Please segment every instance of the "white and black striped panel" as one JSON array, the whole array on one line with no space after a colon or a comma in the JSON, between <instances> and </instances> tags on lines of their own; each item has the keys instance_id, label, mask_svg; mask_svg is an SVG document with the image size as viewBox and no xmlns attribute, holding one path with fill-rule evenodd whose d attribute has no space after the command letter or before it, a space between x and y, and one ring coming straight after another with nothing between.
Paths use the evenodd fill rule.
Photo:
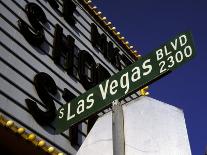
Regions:
<instances>
[{"instance_id":1,"label":"white and black striped panel","mask_svg":"<svg viewBox=\"0 0 207 155\"><path fill-rule=\"evenodd\" d=\"M19 1L13 0L4 0L0 2L1 17L0 19L1 27L0 38L1 36L0 57L0 108L1 112L21 125L35 133L56 147L61 151L67 154L75 154L76 150L70 144L68 131L65 132L59 135L54 135L48 132L53 127L49 126L45 129L36 122L31 115L25 103L25 99L29 98L37 102L39 107L44 109L44 106L38 96L33 85L33 79L36 74L40 72L44 72L50 75L54 80L58 88L59 97L54 97L56 108L58 108L66 102L60 97L65 87L77 96L85 92L85 90L78 78L72 78L59 66L55 65L52 59L52 54L55 24L59 24L63 29L64 36L70 35L75 38L76 51L85 50L91 54L96 62L101 64L112 74L116 73L118 70L111 65L103 56L100 51L92 46L90 40L90 24L95 22L89 14L84 12L78 4L74 15L77 21L75 28L70 27L59 13L51 8L47 1L36 0L23 0ZM31 46L25 39L20 32L17 22L20 19L24 20L29 26L30 24L25 13L25 5L30 2L33 2L40 6L46 14L47 20L47 24L44 28L45 36L45 42L38 48ZM86 130L87 124L85 122L79 125L79 144L81 144L86 135ZM118 46L119 49L128 57L127 52ZM60 14L62 9L62 3L60 0L58 3L60 7ZM132 97L128 97L130 98L122 102L126 102L132 99ZM100 27L100 33L105 31ZM113 40L109 35L108 40Z\"/></svg>"}]
</instances>

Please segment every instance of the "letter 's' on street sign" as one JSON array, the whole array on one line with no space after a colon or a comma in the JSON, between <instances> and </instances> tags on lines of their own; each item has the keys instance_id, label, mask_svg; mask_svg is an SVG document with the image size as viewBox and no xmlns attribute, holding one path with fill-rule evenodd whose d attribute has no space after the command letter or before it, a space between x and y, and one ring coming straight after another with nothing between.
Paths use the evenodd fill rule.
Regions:
<instances>
[{"instance_id":1,"label":"letter 's' on street sign","mask_svg":"<svg viewBox=\"0 0 207 155\"><path fill-rule=\"evenodd\" d=\"M193 44L192 37L190 32L186 32L179 35L159 48L155 49L155 50L145 57L137 61L132 64L111 77L107 80L89 90L58 109L58 113L56 118L53 123L54 128L56 129L56 133L63 132L71 126L79 122L84 120L90 116L102 110L111 104L114 100L118 99L127 94L142 87L151 83L161 77L172 71L186 62L193 58L195 54L195 49Z\"/></svg>"}]
</instances>

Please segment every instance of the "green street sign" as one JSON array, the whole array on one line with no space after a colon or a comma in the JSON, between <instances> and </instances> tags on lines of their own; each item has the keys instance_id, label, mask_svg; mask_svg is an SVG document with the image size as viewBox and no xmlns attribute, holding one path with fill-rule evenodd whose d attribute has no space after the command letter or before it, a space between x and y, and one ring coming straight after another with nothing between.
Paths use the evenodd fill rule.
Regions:
<instances>
[{"instance_id":1,"label":"green street sign","mask_svg":"<svg viewBox=\"0 0 207 155\"><path fill-rule=\"evenodd\" d=\"M175 69L188 61L194 57L195 53L195 49L193 44L192 37L190 32L186 32L179 35L175 38L164 44L159 48L156 49L145 57L135 62L103 82L94 87L83 94L74 99L70 102L64 105L58 109L57 116L53 123L52 123L57 133L63 132L71 126L79 122L84 120L90 116L102 110L111 104L115 100L120 98L151 83Z\"/></svg>"}]
</instances>

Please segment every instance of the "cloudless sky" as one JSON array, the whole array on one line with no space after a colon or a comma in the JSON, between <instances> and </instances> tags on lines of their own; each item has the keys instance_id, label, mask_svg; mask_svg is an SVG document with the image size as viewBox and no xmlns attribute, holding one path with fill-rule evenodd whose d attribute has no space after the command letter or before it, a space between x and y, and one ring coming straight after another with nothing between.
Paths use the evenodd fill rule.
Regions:
<instances>
[{"instance_id":1,"label":"cloudless sky","mask_svg":"<svg viewBox=\"0 0 207 155\"><path fill-rule=\"evenodd\" d=\"M181 32L190 31L192 32L197 54L195 58L165 77L150 86L151 97L162 101L183 109L185 116L189 139L191 147L192 155L204 155L205 147L207 144L207 93L206 89L207 87L207 0L94 0L93 3L97 5L98 9L103 12L104 16L106 16L121 33L140 53L143 56L150 52L154 49L159 47L163 43L174 37Z\"/></svg>"}]
</instances>

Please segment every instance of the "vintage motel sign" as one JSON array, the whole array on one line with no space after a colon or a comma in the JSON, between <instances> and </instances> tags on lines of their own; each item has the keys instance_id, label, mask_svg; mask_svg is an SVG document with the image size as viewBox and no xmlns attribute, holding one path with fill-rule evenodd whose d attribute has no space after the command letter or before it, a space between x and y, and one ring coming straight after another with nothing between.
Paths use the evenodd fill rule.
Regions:
<instances>
[{"instance_id":1,"label":"vintage motel sign","mask_svg":"<svg viewBox=\"0 0 207 155\"><path fill-rule=\"evenodd\" d=\"M151 83L161 77L172 71L186 62L187 62L193 58L195 54L195 49L193 45L192 37L190 32L182 33L176 37L155 50L145 57L135 62L103 82L94 87L65 105L58 109L58 113L56 118L53 124L55 128L57 133L63 132L71 126L77 123L102 110L111 104L115 100L120 98L123 96L141 88Z\"/></svg>"}]
</instances>

